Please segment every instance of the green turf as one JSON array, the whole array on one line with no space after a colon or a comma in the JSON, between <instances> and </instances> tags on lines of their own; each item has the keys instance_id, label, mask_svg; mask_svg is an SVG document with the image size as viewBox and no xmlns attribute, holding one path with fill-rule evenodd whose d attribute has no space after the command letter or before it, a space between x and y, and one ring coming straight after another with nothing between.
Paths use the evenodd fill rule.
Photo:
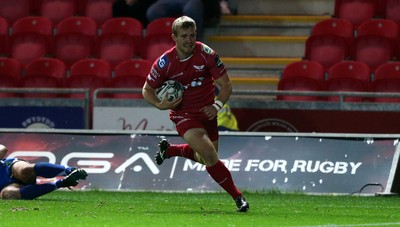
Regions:
<instances>
[{"instance_id":1,"label":"green turf","mask_svg":"<svg viewBox=\"0 0 400 227\"><path fill-rule=\"evenodd\" d=\"M225 193L167 193L133 192L73 191L56 191L32 201L0 201L0 208L1 226L139 226L211 226L215 227L224 226L374 226L400 226L400 197L330 196L315 196L299 194L284 194L276 192L264 193L245 193L252 209L247 213L236 213L233 200Z\"/></svg>"}]
</instances>

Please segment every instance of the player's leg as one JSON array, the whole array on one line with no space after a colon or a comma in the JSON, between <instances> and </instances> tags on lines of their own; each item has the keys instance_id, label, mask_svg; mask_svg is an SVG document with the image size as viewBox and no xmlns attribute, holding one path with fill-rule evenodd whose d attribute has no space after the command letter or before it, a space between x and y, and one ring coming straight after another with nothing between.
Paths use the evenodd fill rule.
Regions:
<instances>
[{"instance_id":1,"label":"player's leg","mask_svg":"<svg viewBox=\"0 0 400 227\"><path fill-rule=\"evenodd\" d=\"M20 181L25 184L31 184L36 182L36 177L39 176L47 178L52 178L59 175L63 175L64 176L69 174L77 168L73 167L67 167L60 165L44 162L39 162L35 164L22 161L16 161L12 166L12 177Z\"/></svg>"},{"instance_id":2,"label":"player's leg","mask_svg":"<svg viewBox=\"0 0 400 227\"><path fill-rule=\"evenodd\" d=\"M169 144L167 140L163 139L159 144L159 150L156 154L155 158L155 162L159 165L161 165L165 159L176 156L183 157L187 158L200 163L204 165L204 163L200 156L196 154L192 148L187 144ZM180 118L171 119L177 126L177 131L182 138L186 132L192 128L203 128L201 121L193 120L189 119L181 120Z\"/></svg>"},{"instance_id":3,"label":"player's leg","mask_svg":"<svg viewBox=\"0 0 400 227\"><path fill-rule=\"evenodd\" d=\"M79 180L86 179L87 173L82 169L75 169L68 175L62 179L57 180L53 182L40 184L33 183L24 185L23 184L13 183L3 188L0 193L1 199L18 199L31 200L54 191L60 188L65 187L72 187L77 185Z\"/></svg>"},{"instance_id":4,"label":"player's leg","mask_svg":"<svg viewBox=\"0 0 400 227\"><path fill-rule=\"evenodd\" d=\"M18 188L18 193L16 192L16 188L14 184L8 186L3 189L2 192L4 191L4 199L33 199L43 195L51 192L59 188L63 187L67 187L76 186L81 179L86 179L87 173L83 169L79 169L71 167L65 167L61 165L52 164L48 163L40 163L34 164L23 161L17 161L12 164L11 170L11 174L12 178L21 183L22 187ZM64 178L50 183L40 184L36 184L36 176L49 177L54 177L62 173L69 174Z\"/></svg>"},{"instance_id":5,"label":"player's leg","mask_svg":"<svg viewBox=\"0 0 400 227\"><path fill-rule=\"evenodd\" d=\"M79 182L79 180L86 179L87 175L87 173L82 169L75 169L68 175L62 179L53 182L41 184L29 184L22 187L21 187L19 191L21 200L22 199L29 200L31 200L54 191L60 188L77 186Z\"/></svg>"},{"instance_id":6,"label":"player's leg","mask_svg":"<svg viewBox=\"0 0 400 227\"><path fill-rule=\"evenodd\" d=\"M184 139L195 152L200 155L206 166L206 170L215 181L227 192L228 192L235 201L238 208L237 210L241 212L245 212L249 209L249 205L238 188L235 185L232 176L230 172L224 164L219 160L217 152L215 147L218 147L218 140L211 142L206 131L204 129L196 128L187 131L184 136ZM212 137L215 138L215 136Z\"/></svg>"},{"instance_id":7,"label":"player's leg","mask_svg":"<svg viewBox=\"0 0 400 227\"><path fill-rule=\"evenodd\" d=\"M188 1L185 1L182 11L182 14L190 17L196 22L197 34L197 39L202 40L203 38L203 33L204 13L204 7L203 0L192 0Z\"/></svg>"},{"instance_id":8,"label":"player's leg","mask_svg":"<svg viewBox=\"0 0 400 227\"><path fill-rule=\"evenodd\" d=\"M166 0L159 0L154 3L147 9L146 16L148 20L149 21L153 21L153 20L165 17L171 17L178 16L183 13L182 12L182 4L176 1Z\"/></svg>"},{"instance_id":9,"label":"player's leg","mask_svg":"<svg viewBox=\"0 0 400 227\"><path fill-rule=\"evenodd\" d=\"M21 199L21 196L20 191L21 185L16 183L14 183L5 187L1 190L0 195L1 199L5 200L6 199Z\"/></svg>"},{"instance_id":10,"label":"player's leg","mask_svg":"<svg viewBox=\"0 0 400 227\"><path fill-rule=\"evenodd\" d=\"M66 187L76 186L78 184L78 180L82 177L78 177L74 172L69 175L63 179L54 181L55 182L40 184L32 184L22 185L14 183L5 187L0 193L1 199L16 199L31 200L59 189L59 188Z\"/></svg>"},{"instance_id":11,"label":"player's leg","mask_svg":"<svg viewBox=\"0 0 400 227\"><path fill-rule=\"evenodd\" d=\"M36 176L42 176L40 177L51 178L60 175L64 175L64 176L69 174L74 170L78 168L72 167L67 167L62 165L54 164L46 162L39 162L34 165L34 170L36 174Z\"/></svg>"},{"instance_id":12,"label":"player's leg","mask_svg":"<svg viewBox=\"0 0 400 227\"><path fill-rule=\"evenodd\" d=\"M58 188L55 183L37 184L33 184L23 185L16 183L11 184L2 189L1 194L0 192L1 199L6 200L16 200L20 199L29 200L34 199L38 197L51 192L57 189L59 189Z\"/></svg>"}]
</instances>

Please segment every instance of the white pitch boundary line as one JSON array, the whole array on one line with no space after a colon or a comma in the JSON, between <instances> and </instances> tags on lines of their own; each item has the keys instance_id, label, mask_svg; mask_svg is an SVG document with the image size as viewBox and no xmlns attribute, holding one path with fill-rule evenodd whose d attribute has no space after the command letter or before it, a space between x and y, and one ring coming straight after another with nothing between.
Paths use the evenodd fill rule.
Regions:
<instances>
[{"instance_id":1,"label":"white pitch boundary line","mask_svg":"<svg viewBox=\"0 0 400 227\"><path fill-rule=\"evenodd\" d=\"M369 226L396 226L400 225L400 222L394 222L392 223L378 223L360 224L342 224L338 225L334 224L318 225L312 226L292 226L295 227L352 227Z\"/></svg>"}]
</instances>

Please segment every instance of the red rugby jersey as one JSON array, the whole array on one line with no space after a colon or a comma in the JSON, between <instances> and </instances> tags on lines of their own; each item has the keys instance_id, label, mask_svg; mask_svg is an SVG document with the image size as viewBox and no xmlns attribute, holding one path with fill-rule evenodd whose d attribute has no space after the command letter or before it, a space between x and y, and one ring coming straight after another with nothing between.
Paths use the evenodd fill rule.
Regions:
<instances>
[{"instance_id":1,"label":"red rugby jersey","mask_svg":"<svg viewBox=\"0 0 400 227\"><path fill-rule=\"evenodd\" d=\"M177 53L175 47L174 47L167 51L155 61L147 78L147 83L152 87L156 89L162 85L165 80L175 80L181 83L185 88L182 101L178 108L173 111L177 112L192 113L198 113L200 108L207 105L212 105L215 97L215 91L214 80L219 78L226 73L226 69L216 52L206 45L200 42L196 42L192 57L182 60L177 57Z\"/></svg>"}]
</instances>

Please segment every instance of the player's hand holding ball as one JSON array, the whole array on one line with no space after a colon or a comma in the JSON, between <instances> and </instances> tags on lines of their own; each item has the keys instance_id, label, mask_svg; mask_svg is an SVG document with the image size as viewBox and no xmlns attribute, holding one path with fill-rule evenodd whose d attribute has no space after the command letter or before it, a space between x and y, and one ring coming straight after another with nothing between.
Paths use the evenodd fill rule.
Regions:
<instances>
[{"instance_id":1,"label":"player's hand holding ball","mask_svg":"<svg viewBox=\"0 0 400 227\"><path fill-rule=\"evenodd\" d=\"M172 109L178 106L182 100L184 89L184 87L178 82L174 80L169 80L164 82L162 86L160 88L156 89L156 95L159 100L160 100L160 104L159 108L162 109Z\"/></svg>"}]
</instances>

